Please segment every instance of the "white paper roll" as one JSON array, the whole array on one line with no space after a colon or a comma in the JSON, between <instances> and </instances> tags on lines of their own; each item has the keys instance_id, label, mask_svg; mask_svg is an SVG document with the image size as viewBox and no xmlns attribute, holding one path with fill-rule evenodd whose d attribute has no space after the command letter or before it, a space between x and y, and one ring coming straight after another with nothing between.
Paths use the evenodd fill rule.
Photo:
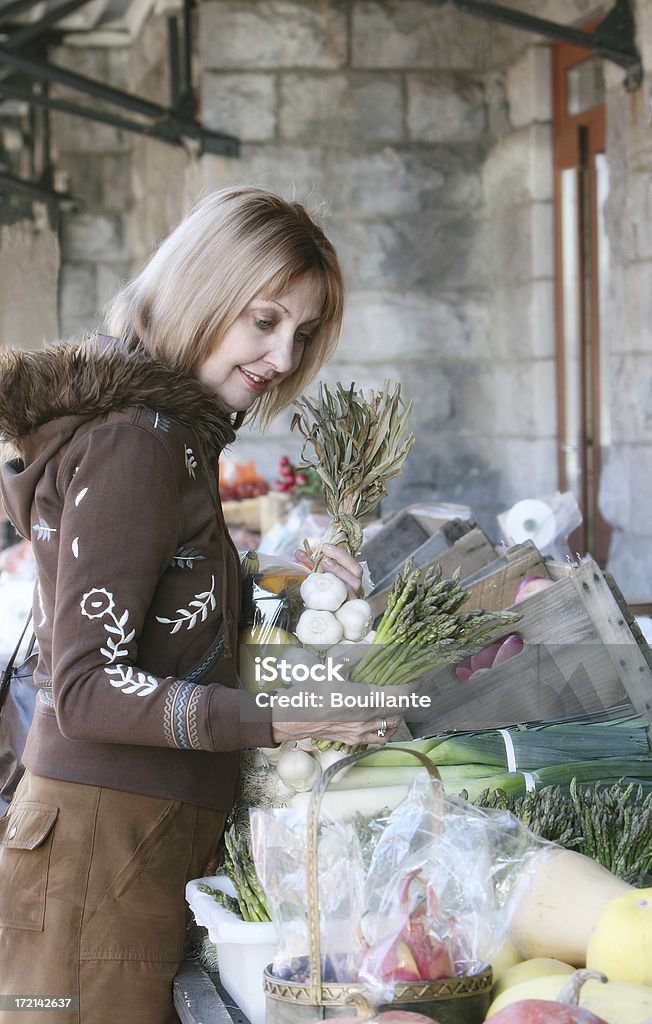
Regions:
<instances>
[{"instance_id":1,"label":"white paper roll","mask_svg":"<svg viewBox=\"0 0 652 1024\"><path fill-rule=\"evenodd\" d=\"M520 543L531 539L540 551L555 540L557 530L555 516L553 510L545 502L535 499L525 499L516 503L505 515L503 529L505 534L512 543Z\"/></svg>"}]
</instances>

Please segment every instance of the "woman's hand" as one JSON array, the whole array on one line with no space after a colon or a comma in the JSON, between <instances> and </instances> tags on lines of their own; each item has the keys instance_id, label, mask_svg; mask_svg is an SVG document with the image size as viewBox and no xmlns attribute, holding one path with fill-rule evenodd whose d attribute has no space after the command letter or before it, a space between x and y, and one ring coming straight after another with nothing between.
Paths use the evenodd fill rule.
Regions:
<instances>
[{"instance_id":1,"label":"woman's hand","mask_svg":"<svg viewBox=\"0 0 652 1024\"><path fill-rule=\"evenodd\" d=\"M320 566L324 571L332 573L344 582L347 587L347 595L350 600L362 596L363 588L362 582L363 578L363 569L359 562L343 547L326 544L323 548L324 556ZM304 549L296 549L295 554L295 559L308 568L312 570L314 564Z\"/></svg>"},{"instance_id":2,"label":"woman's hand","mask_svg":"<svg viewBox=\"0 0 652 1024\"><path fill-rule=\"evenodd\" d=\"M327 740L338 741L350 746L361 744L383 744L390 740L400 723L400 717L384 718L380 712L376 711L372 719L365 721L349 721L343 720L327 722L302 722L279 720L273 721L272 734L275 744L291 740L298 740L310 737L316 740Z\"/></svg>"}]
</instances>

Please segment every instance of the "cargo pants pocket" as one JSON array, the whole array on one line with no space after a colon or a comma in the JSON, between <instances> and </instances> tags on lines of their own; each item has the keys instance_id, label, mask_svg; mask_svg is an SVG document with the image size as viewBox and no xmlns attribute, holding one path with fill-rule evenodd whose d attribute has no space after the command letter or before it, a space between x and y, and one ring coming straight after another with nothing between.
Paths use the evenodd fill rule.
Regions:
<instances>
[{"instance_id":1,"label":"cargo pants pocket","mask_svg":"<svg viewBox=\"0 0 652 1024\"><path fill-rule=\"evenodd\" d=\"M42 931L44 926L46 894L49 865L54 825L58 814L58 808L30 801L14 801L0 820L0 926L37 931Z\"/></svg>"}]
</instances>

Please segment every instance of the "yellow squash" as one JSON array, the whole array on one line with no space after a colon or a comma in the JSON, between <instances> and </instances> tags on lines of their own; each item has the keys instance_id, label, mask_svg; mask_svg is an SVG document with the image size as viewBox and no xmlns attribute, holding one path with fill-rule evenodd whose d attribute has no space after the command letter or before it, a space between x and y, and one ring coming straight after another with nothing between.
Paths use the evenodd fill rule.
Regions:
<instances>
[{"instance_id":1,"label":"yellow squash","mask_svg":"<svg viewBox=\"0 0 652 1024\"><path fill-rule=\"evenodd\" d=\"M587 966L603 971L610 979L652 986L652 888L631 890L611 900L600 913L590 936L587 948Z\"/></svg>"},{"instance_id":2,"label":"yellow squash","mask_svg":"<svg viewBox=\"0 0 652 1024\"><path fill-rule=\"evenodd\" d=\"M556 975L570 975L574 973L574 968L570 965L554 958L546 957L537 957L514 964L502 972L492 988L492 997L495 999L505 991L515 985L525 981L542 977Z\"/></svg>"},{"instance_id":3,"label":"yellow squash","mask_svg":"<svg viewBox=\"0 0 652 1024\"><path fill-rule=\"evenodd\" d=\"M519 954L511 941L506 939L492 959L492 971L494 983L502 976L504 972L513 966L523 961L523 959Z\"/></svg>"},{"instance_id":4,"label":"yellow squash","mask_svg":"<svg viewBox=\"0 0 652 1024\"><path fill-rule=\"evenodd\" d=\"M605 984L595 980L589 980L583 986L580 993L579 1006L602 1018L609 1024L647 1024L648 1018L652 1017L652 988L616 981L609 981ZM537 999L555 1001L566 981L565 977L554 975L524 981L509 988L493 1001L487 1014L487 1020L504 1007L520 1001Z\"/></svg>"}]
</instances>

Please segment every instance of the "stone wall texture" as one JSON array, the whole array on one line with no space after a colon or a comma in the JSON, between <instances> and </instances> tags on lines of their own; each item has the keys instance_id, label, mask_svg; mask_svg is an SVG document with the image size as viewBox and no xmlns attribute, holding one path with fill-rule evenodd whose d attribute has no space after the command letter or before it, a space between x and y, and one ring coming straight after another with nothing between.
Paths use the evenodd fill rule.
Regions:
<instances>
[{"instance_id":1,"label":"stone wall texture","mask_svg":"<svg viewBox=\"0 0 652 1024\"><path fill-rule=\"evenodd\" d=\"M522 496L556 490L553 301L553 233L548 49L527 40L496 65L493 34L487 23L419 0L390 0L344 3L207 0L202 7L202 102L210 124L234 132L243 140L240 159L205 158L208 187L221 187L244 179L301 199L320 216L340 255L348 286L348 304L341 347L322 377L372 386L387 377L400 379L406 399L413 399L417 443L402 478L394 482L387 506L434 498L469 503L490 534L497 536L496 514ZM263 437L245 436L238 443L267 470L281 445L293 456L300 448L284 422Z\"/></svg>"},{"instance_id":2,"label":"stone wall texture","mask_svg":"<svg viewBox=\"0 0 652 1024\"><path fill-rule=\"evenodd\" d=\"M303 202L322 223L338 249L349 289L341 348L321 377L373 387L388 377L401 381L406 399L413 401L417 442L403 476L392 484L386 509L428 499L467 503L490 535L498 537L496 515L521 498L546 495L557 489L554 241L550 46L541 37L422 0L203 0L197 10L197 84L203 123L241 139L239 158L207 156L62 115L55 118L56 161L79 205L60 218L59 333L71 337L99 322L103 305L202 191L242 182L260 184ZM652 529L647 514L652 464L652 290L649 285L652 257L652 130L648 121L652 59L652 0L633 4L646 77L636 94L624 91L622 70L606 62L609 189L605 212L610 252L609 278L602 303L611 434L601 485L601 510L614 527L609 567L627 595L652 596ZM60 47L52 59L91 75L167 103L165 19L153 13L130 49ZM279 418L264 435L244 429L235 452L273 479L279 454L299 455L300 443L289 431L289 414ZM595 10L591 0L518 0L516 7L558 22L578 24Z\"/></svg>"}]
</instances>

